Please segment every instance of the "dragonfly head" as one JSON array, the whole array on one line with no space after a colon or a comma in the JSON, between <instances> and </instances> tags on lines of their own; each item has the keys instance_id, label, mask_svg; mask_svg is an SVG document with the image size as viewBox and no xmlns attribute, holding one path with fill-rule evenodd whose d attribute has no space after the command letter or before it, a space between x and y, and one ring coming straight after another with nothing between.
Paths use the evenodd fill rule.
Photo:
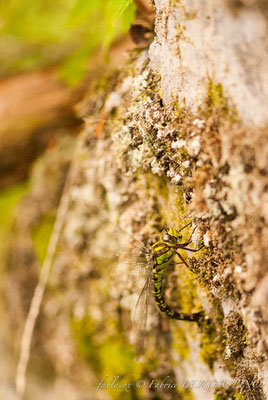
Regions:
<instances>
[{"instance_id":1,"label":"dragonfly head","mask_svg":"<svg viewBox=\"0 0 268 400\"><path fill-rule=\"evenodd\" d=\"M169 227L169 228L164 229L161 234L161 240L171 246L175 246L176 245L182 241L182 236L181 232L180 232L174 228Z\"/></svg>"}]
</instances>

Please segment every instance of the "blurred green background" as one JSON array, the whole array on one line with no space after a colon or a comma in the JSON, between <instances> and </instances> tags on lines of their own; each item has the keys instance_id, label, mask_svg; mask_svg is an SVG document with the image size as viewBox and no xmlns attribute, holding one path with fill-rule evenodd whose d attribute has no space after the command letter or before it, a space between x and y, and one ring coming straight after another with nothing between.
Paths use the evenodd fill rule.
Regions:
<instances>
[{"instance_id":1,"label":"blurred green background","mask_svg":"<svg viewBox=\"0 0 268 400\"><path fill-rule=\"evenodd\" d=\"M91 56L98 50L98 62L107 63L109 56L110 46L124 38L136 14L136 8L132 0L4 0L0 0L0 161L0 177L1 181L0 194L0 265L4 262L5 249L14 218L13 211L23 195L29 191L28 179L33 163L50 146L57 148L63 137L79 133L81 121L74 114L73 107L83 95L85 89L80 90L79 95L74 95L75 87L81 83L88 72ZM37 252L43 260L50 234L48 230L47 240L34 243ZM49 73L38 81L31 73L39 72L43 74ZM55 105L51 99L57 98L59 89L62 97ZM32 111L33 103L38 104L38 110ZM51 109L43 105L51 101ZM58 80L63 85L60 90Z\"/></svg>"},{"instance_id":2,"label":"blurred green background","mask_svg":"<svg viewBox=\"0 0 268 400\"><path fill-rule=\"evenodd\" d=\"M98 47L102 49L105 56L110 45L128 31L131 22L135 16L135 6L131 0L53 0L8 0L0 0L0 77L54 65L60 65L60 77L70 84L75 85L83 78L87 70L87 63L92 52Z\"/></svg>"},{"instance_id":3,"label":"blurred green background","mask_svg":"<svg viewBox=\"0 0 268 400\"><path fill-rule=\"evenodd\" d=\"M14 381L20 348L21 335L41 266L45 258L64 183L73 158L73 151L82 128L82 118L74 111L77 104L97 81L119 64L119 59L128 47L129 39L127 34L137 12L133 0L0 0L0 318L2 329L0 333L1 358L0 363L0 398L14 399ZM42 328L42 316L35 329L28 375L34 376L34 392L30 386L31 398L40 398L40 393L49 399L55 399L53 392L45 377L54 378L53 354L46 350L47 343ZM102 364L118 357L120 369L133 358L128 345L117 341L113 338L114 344L112 348L105 343L102 353L98 349L93 354L103 359ZM74 321L72 327L78 349L87 356L92 351L87 342L91 332ZM62 291L58 286L52 289L57 296ZM69 318L61 326L68 328ZM132 371L129 366L125 373L131 375ZM45 394L51 390L50 397Z\"/></svg>"}]
</instances>

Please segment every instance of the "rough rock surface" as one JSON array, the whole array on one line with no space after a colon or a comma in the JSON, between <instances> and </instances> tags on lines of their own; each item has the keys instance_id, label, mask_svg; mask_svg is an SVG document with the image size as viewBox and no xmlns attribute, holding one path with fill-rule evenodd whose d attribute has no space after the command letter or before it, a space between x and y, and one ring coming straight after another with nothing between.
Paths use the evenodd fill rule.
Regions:
<instances>
[{"instance_id":1,"label":"rough rock surface","mask_svg":"<svg viewBox=\"0 0 268 400\"><path fill-rule=\"evenodd\" d=\"M119 376L121 384L132 383L130 394L124 389L98 390L96 399L125 398L174 399L263 399L267 397L267 349L268 345L267 282L267 139L267 60L263 38L267 29L267 11L260 2L190 2L157 0L156 5L156 38L148 50L132 51L124 68L100 82L78 107L78 112L85 120L81 152L77 157L78 173L70 190L70 202L51 278L36 333L31 364L31 377L37 369L40 376L44 375L44 360L50 367L50 384L54 383L54 394L71 393L71 398L92 394L104 376ZM151 312L146 334L147 340L143 358L137 363L133 350L134 332L131 322L142 279L138 275L133 282L123 261L127 247L124 236L114 225L118 225L146 245L152 244L166 226L181 227L190 220L197 226L193 239L195 247L203 240L205 248L193 257L188 254L191 271L183 266L173 266L167 280L165 294L170 306L185 312L205 310L207 317L199 326L190 322L168 320L159 314ZM28 260L29 274L37 271L35 261ZM236 379L237 383L230 387L215 382ZM168 376L166 383L176 383L177 387L156 385ZM19 267L16 263L17 248L13 246L13 270ZM142 390L135 387L140 378L144 383ZM26 200L19 213L28 208ZM14 286L14 273L8 287ZM42 170L44 175L51 169L47 167ZM47 200L39 197L40 205ZM34 228L28 223L29 234ZM29 193L30 200L35 195L33 191Z\"/></svg>"},{"instance_id":2,"label":"rough rock surface","mask_svg":"<svg viewBox=\"0 0 268 400\"><path fill-rule=\"evenodd\" d=\"M267 5L260 1L241 2L216 0L210 1L203 1L193 0L186 2L181 1L155 0L157 12L156 25L156 38L150 49L151 66L161 74L161 83L163 91L163 97L166 102L177 96L194 112L202 104L206 95L205 84L208 77L222 84L229 98L233 103L244 122L248 124L258 125L267 123L268 81L267 20Z\"/></svg>"}]
</instances>

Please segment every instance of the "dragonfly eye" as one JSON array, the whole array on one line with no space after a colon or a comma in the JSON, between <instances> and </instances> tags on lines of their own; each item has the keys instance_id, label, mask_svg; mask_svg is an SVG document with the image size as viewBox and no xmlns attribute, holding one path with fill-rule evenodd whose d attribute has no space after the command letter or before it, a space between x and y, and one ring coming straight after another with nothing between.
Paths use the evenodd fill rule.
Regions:
<instances>
[{"instance_id":1,"label":"dragonfly eye","mask_svg":"<svg viewBox=\"0 0 268 400\"><path fill-rule=\"evenodd\" d=\"M182 235L180 234L177 238L177 243L181 242L182 240Z\"/></svg>"},{"instance_id":2,"label":"dragonfly eye","mask_svg":"<svg viewBox=\"0 0 268 400\"><path fill-rule=\"evenodd\" d=\"M166 233L164 233L163 238L162 236L163 241L168 242L170 241L170 235Z\"/></svg>"}]
</instances>

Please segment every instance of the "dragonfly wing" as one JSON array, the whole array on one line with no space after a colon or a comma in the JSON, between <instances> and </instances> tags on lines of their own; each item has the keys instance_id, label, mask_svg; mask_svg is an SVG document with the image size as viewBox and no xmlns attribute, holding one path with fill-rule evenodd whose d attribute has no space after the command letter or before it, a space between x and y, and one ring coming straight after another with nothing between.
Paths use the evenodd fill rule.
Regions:
<instances>
[{"instance_id":1,"label":"dragonfly wing","mask_svg":"<svg viewBox=\"0 0 268 400\"><path fill-rule=\"evenodd\" d=\"M113 231L115 233L119 236L117 237L123 238L132 246L136 247L137 248L144 249L145 247L143 243L133 236L129 234L123 229L117 225L112 225L114 224L110 223L109 224Z\"/></svg>"},{"instance_id":2,"label":"dragonfly wing","mask_svg":"<svg viewBox=\"0 0 268 400\"><path fill-rule=\"evenodd\" d=\"M133 321L135 325L135 329L136 333L135 342L136 351L137 355L141 355L144 351L144 341L146 334L146 328L148 315L149 299L150 292L151 288L151 273L149 272L146 280L135 307L134 316Z\"/></svg>"},{"instance_id":3,"label":"dragonfly wing","mask_svg":"<svg viewBox=\"0 0 268 400\"><path fill-rule=\"evenodd\" d=\"M132 254L128 256L128 260L127 262L128 266L127 268L129 276L132 280L135 279L139 278L141 279L145 279L150 270L148 260L148 250L145 248L146 251L133 254Z\"/></svg>"},{"instance_id":4,"label":"dragonfly wing","mask_svg":"<svg viewBox=\"0 0 268 400\"><path fill-rule=\"evenodd\" d=\"M157 316L159 314L155 312L156 310L155 302L152 293L152 276L151 272L153 263L151 262L148 268L147 277L135 307L133 321L135 325L136 334L135 343L136 352L138 356L144 353L144 342L147 332L150 328L148 322L149 317L153 311Z\"/></svg>"},{"instance_id":5,"label":"dragonfly wing","mask_svg":"<svg viewBox=\"0 0 268 400\"><path fill-rule=\"evenodd\" d=\"M135 337L135 349L138 356L144 353L144 342L148 329L148 316L152 317L152 309L157 317L159 313L155 313L156 309L155 302L152 293L152 284L151 280L152 276L153 261L150 257L150 252L143 243L128 234L120 228L116 226L116 230L120 237L121 248L127 249L120 255L119 270L120 277L121 279L123 274L127 279L125 284L132 282L131 286L131 290L140 292L134 311L132 321L134 325ZM127 276L131 279L129 282Z\"/></svg>"},{"instance_id":6,"label":"dragonfly wing","mask_svg":"<svg viewBox=\"0 0 268 400\"><path fill-rule=\"evenodd\" d=\"M145 279L148 271L148 250L143 243L130 235L121 228L117 226L114 227L117 234L120 239L120 248L126 249L124 251L117 254L119 258L121 263L125 265L125 272L129 277L132 281L137 278L141 278Z\"/></svg>"}]
</instances>

